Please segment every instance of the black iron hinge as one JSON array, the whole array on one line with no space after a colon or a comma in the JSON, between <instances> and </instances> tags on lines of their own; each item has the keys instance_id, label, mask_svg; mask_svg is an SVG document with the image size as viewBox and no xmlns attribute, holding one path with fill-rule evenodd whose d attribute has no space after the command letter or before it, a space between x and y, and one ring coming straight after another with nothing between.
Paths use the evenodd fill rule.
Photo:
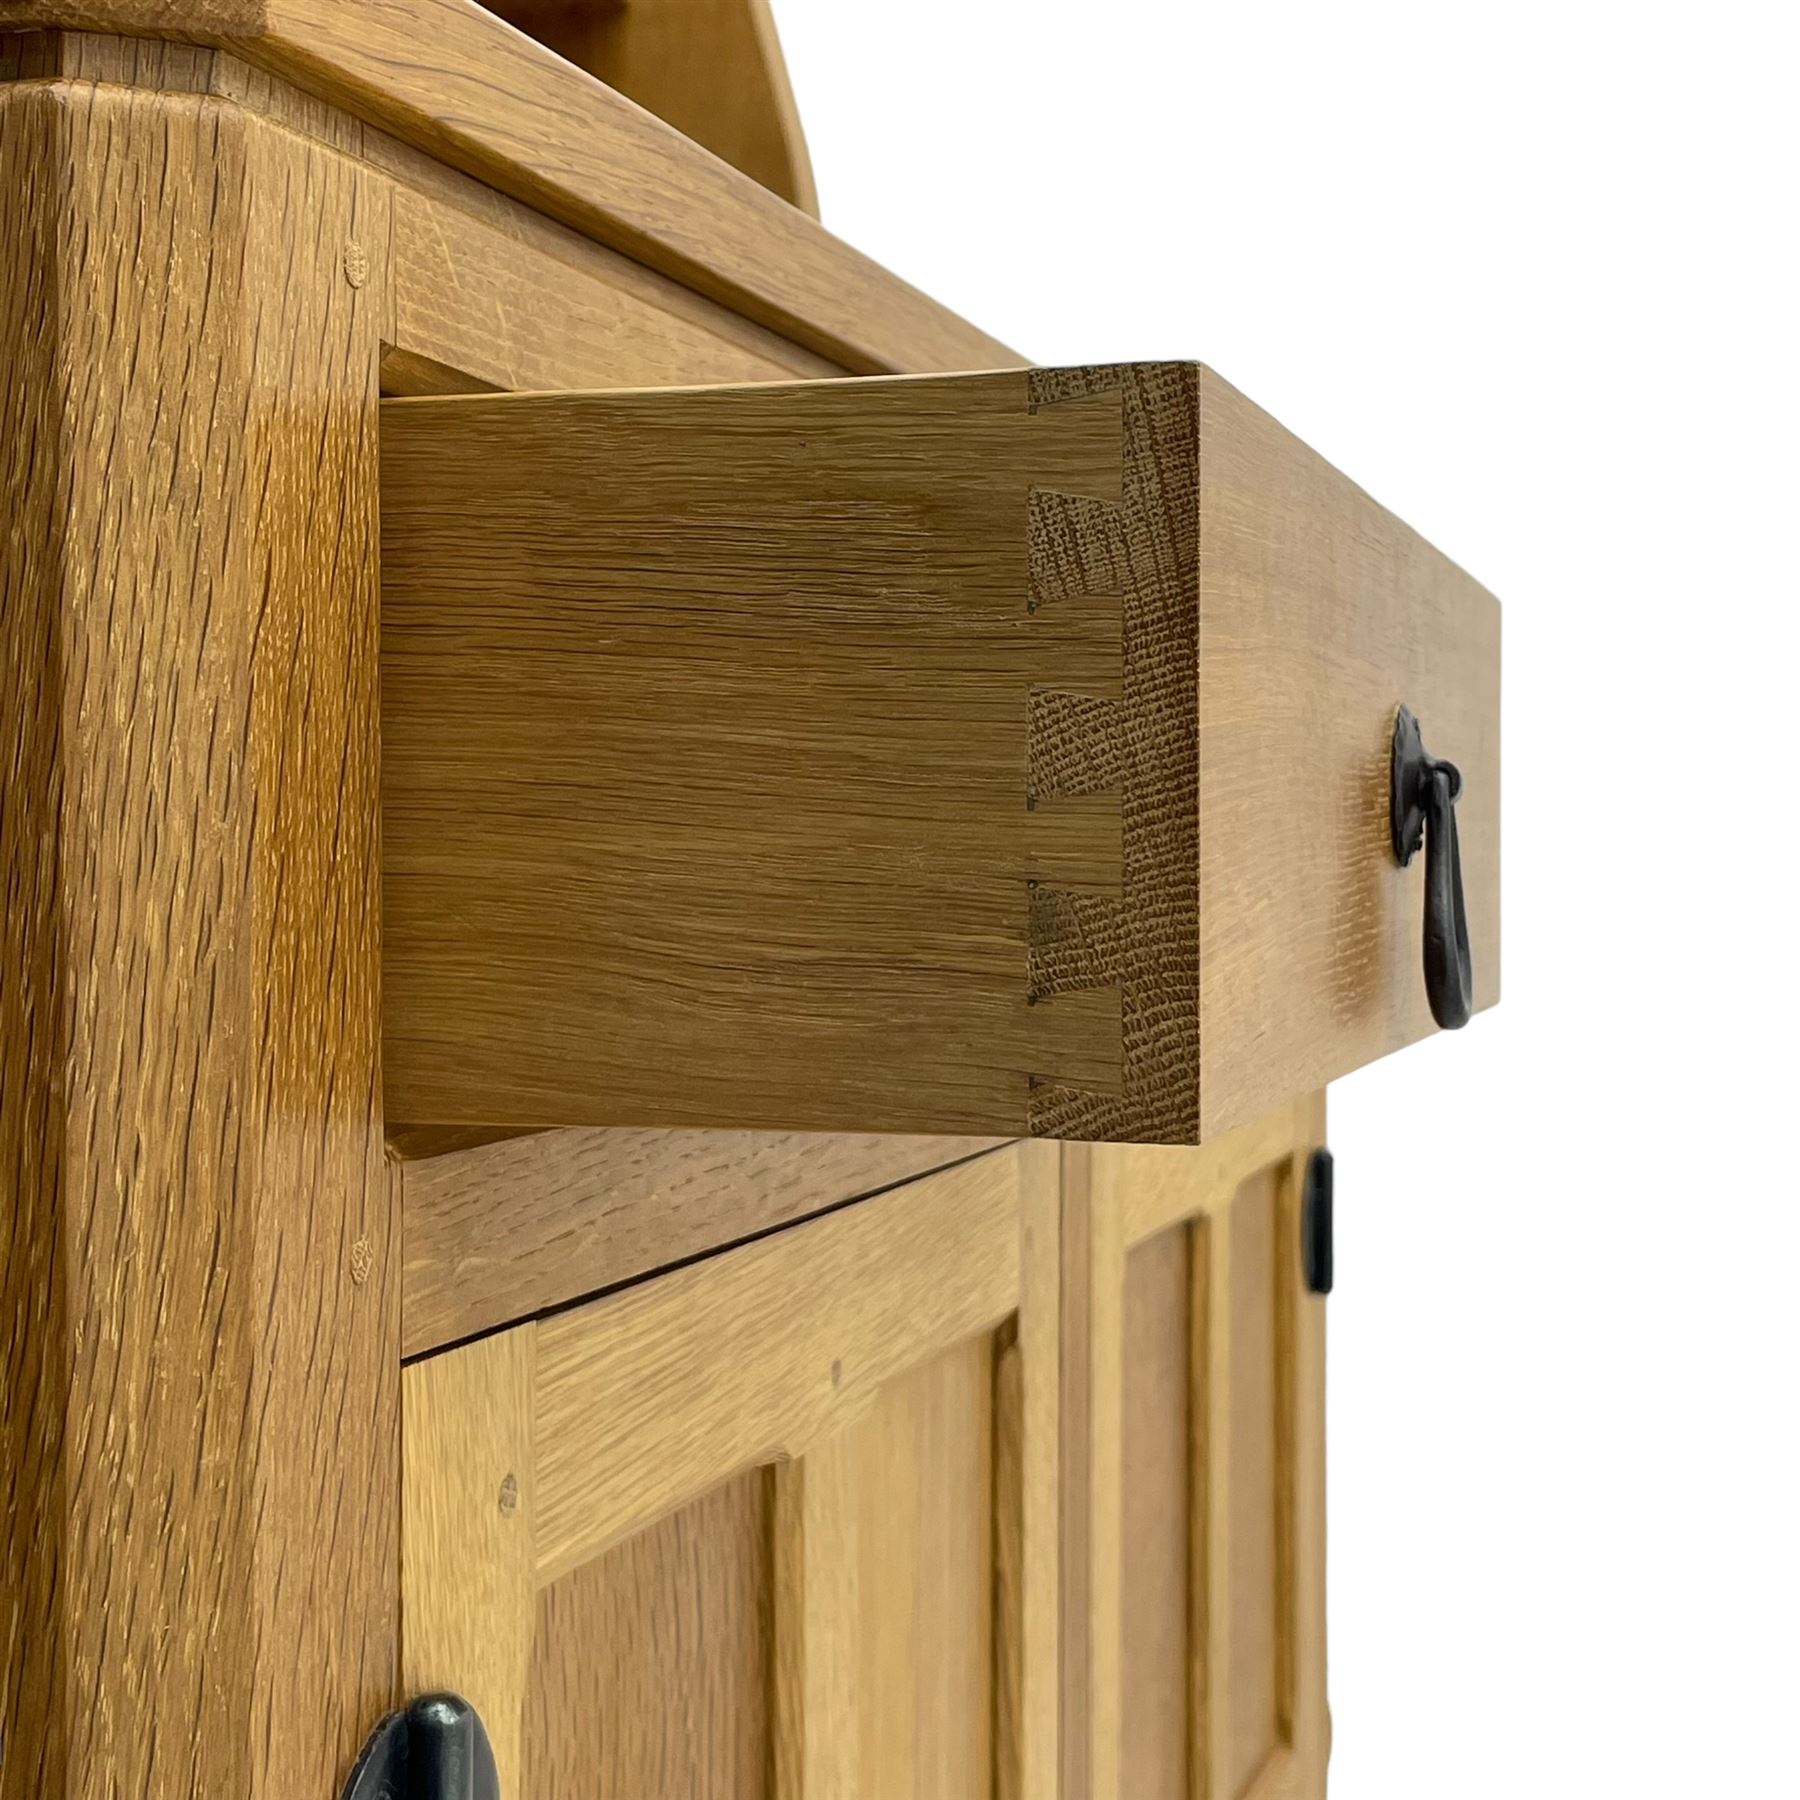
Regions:
<instances>
[{"instance_id":1,"label":"black iron hinge","mask_svg":"<svg viewBox=\"0 0 1800 1800\"><path fill-rule=\"evenodd\" d=\"M376 1726L358 1759L344 1791L343 1800L500 1800L497 1773L492 1750L479 1716L468 1702L455 1694L437 1693L422 1696L387 1716Z\"/></svg>"},{"instance_id":2,"label":"black iron hinge","mask_svg":"<svg viewBox=\"0 0 1800 1800\"><path fill-rule=\"evenodd\" d=\"M1313 1151L1306 1165L1301 1204L1301 1245L1304 1274L1310 1292L1321 1296L1331 1294L1334 1277L1334 1166L1331 1151L1321 1148Z\"/></svg>"}]
</instances>

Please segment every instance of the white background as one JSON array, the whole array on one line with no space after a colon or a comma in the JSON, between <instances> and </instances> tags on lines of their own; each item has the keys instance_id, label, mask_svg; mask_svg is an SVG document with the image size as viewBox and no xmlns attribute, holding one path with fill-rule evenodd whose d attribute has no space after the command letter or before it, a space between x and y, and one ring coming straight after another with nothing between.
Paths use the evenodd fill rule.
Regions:
<instances>
[{"instance_id":1,"label":"white background","mask_svg":"<svg viewBox=\"0 0 1800 1800\"><path fill-rule=\"evenodd\" d=\"M1305 4L1096 0L776 0L828 226L1039 362L1189 355L1209 362L1483 580L1505 603L1505 999L1500 1009L1334 1088L1339 1283L1330 1311L1330 1591L1335 1800L1800 1795L1800 1135L1794 1078L1797 629L1800 62L1793 8L1739 4Z\"/></svg>"}]
</instances>

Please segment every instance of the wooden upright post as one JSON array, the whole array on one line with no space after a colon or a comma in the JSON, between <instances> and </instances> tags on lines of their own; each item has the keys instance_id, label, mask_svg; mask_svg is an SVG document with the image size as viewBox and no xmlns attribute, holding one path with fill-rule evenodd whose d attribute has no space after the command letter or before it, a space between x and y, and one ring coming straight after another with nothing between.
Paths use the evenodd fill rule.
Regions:
<instances>
[{"instance_id":1,"label":"wooden upright post","mask_svg":"<svg viewBox=\"0 0 1800 1800\"><path fill-rule=\"evenodd\" d=\"M215 98L57 79L52 38L46 77L0 85L0 446L7 529L0 544L0 1328L0 1625L0 1789L6 1800L329 1796L395 1688L398 1555L398 1241L380 1131L375 430L387 215L354 165Z\"/></svg>"}]
</instances>

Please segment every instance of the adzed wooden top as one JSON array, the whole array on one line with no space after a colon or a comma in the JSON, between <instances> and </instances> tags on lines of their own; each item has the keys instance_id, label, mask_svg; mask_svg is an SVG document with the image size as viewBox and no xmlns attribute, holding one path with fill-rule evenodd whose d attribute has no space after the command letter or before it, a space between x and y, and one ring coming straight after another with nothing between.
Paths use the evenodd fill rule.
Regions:
<instances>
[{"instance_id":1,"label":"adzed wooden top","mask_svg":"<svg viewBox=\"0 0 1800 1800\"><path fill-rule=\"evenodd\" d=\"M948 371L1018 366L1019 356L851 248L747 176L471 0L37 0L0 0L0 30L75 30L180 40L223 48L392 133L610 247L616 248L858 373Z\"/></svg>"}]
</instances>

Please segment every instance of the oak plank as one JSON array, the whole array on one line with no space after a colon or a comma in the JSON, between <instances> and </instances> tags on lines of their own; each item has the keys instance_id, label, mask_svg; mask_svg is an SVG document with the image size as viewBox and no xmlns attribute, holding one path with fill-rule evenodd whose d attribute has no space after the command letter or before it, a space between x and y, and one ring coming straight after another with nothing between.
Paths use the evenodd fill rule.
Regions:
<instances>
[{"instance_id":1,"label":"oak plank","mask_svg":"<svg viewBox=\"0 0 1800 1800\"><path fill-rule=\"evenodd\" d=\"M1224 1643L1212 1643L1214 1691L1224 1693L1224 1708L1214 1707L1213 1792L1241 1794L1279 1745L1282 1692L1282 1558L1276 1522L1290 1474L1278 1456L1284 1398L1278 1356L1275 1181L1266 1169L1239 1187L1224 1215L1208 1227L1213 1260L1204 1301L1213 1319L1214 1393L1224 1395L1226 1416L1214 1419L1213 1443L1229 1443L1227 1469L1211 1471L1218 1517L1205 1579L1222 1594L1213 1616L1223 1627ZM1230 1242L1221 1255L1221 1234Z\"/></svg>"},{"instance_id":2,"label":"oak plank","mask_svg":"<svg viewBox=\"0 0 1800 1800\"><path fill-rule=\"evenodd\" d=\"M0 1718L6 1795L333 1792L398 1682L398 1207L383 1158L379 1077L375 510L376 369L387 295L385 212L356 166L206 96L45 79L0 88L0 329L8 522L0 557L0 684L11 749L0 761L0 858L8 900L0 975L0 1209L4 1219L5 1573L9 1599ZM352 240L373 278L359 289L342 272Z\"/></svg>"},{"instance_id":3,"label":"oak plank","mask_svg":"<svg viewBox=\"0 0 1800 1800\"><path fill-rule=\"evenodd\" d=\"M1022 1143L634 1286L609 1299L420 1359L406 1368L408 1529L405 1600L409 1669L491 1693L508 1733L523 1684L531 1792L662 1791L823 1797L851 1779L860 1793L1048 1792L1058 1747L1059 1147Z\"/></svg>"},{"instance_id":4,"label":"oak plank","mask_svg":"<svg viewBox=\"0 0 1800 1800\"><path fill-rule=\"evenodd\" d=\"M1111 1264L1110 1255L1095 1256L1094 1146L1078 1142L1058 1145L1060 1204L1059 1285L1059 1372L1061 1433L1058 1448L1058 1606L1064 1625L1058 1649L1057 1791L1063 1800L1089 1800L1093 1792L1093 1700L1096 1663L1092 1613L1094 1577L1095 1480L1106 1471L1096 1468L1093 1435L1096 1406L1095 1307L1097 1269Z\"/></svg>"},{"instance_id":5,"label":"oak plank","mask_svg":"<svg viewBox=\"0 0 1800 1800\"><path fill-rule=\"evenodd\" d=\"M456 1691L475 1708L489 1734L502 1793L522 1793L527 1757L525 1712L532 1657L535 1595L535 1462L531 1436L535 1379L535 1339L530 1332L501 1333L411 1367L404 1376L402 1582L403 1677L407 1694Z\"/></svg>"},{"instance_id":6,"label":"oak plank","mask_svg":"<svg viewBox=\"0 0 1800 1800\"><path fill-rule=\"evenodd\" d=\"M58 1631L74 1545L64 1542L70 1513L62 1444L81 1404L72 1367L71 1297L61 1272L67 1255L64 1190L72 1148L67 1106L61 1098L70 1052L63 957L64 920L54 846L61 806L57 743L62 717L59 490L64 478L53 384L63 320L58 292L59 224L54 208L63 140L62 119L45 97L0 89L0 457L11 527L0 541L0 721L5 721L0 782L0 1031L0 1429L0 1588L10 1597L0 1647L0 1792L9 1800L69 1793L68 1682ZM43 45L25 38L12 45L14 72L34 71ZM103 1298L76 1293L76 1316Z\"/></svg>"},{"instance_id":7,"label":"oak plank","mask_svg":"<svg viewBox=\"0 0 1800 1800\"><path fill-rule=\"evenodd\" d=\"M563 0L496 0L491 9L815 219L819 209L808 152L768 0L635 0L631 6L570 6Z\"/></svg>"},{"instance_id":8,"label":"oak plank","mask_svg":"<svg viewBox=\"0 0 1800 1800\"><path fill-rule=\"evenodd\" d=\"M768 1793L771 1762L772 1555L771 1472L757 1470L732 1478L538 1592L527 1713L525 1793L542 1800L591 1800L594 1795L663 1794L689 1800L759 1800Z\"/></svg>"},{"instance_id":9,"label":"oak plank","mask_svg":"<svg viewBox=\"0 0 1800 1800\"><path fill-rule=\"evenodd\" d=\"M1326 1547L1327 1501L1325 1300L1308 1292L1296 1257L1289 1253L1280 1264L1280 1354L1287 1397L1279 1455L1286 1474L1277 1526L1287 1556L1281 1602L1284 1623L1284 1711L1282 1723L1292 1769L1288 1790L1299 1800L1324 1800L1331 1743L1331 1717L1327 1692ZM1299 1242L1304 1195L1305 1157L1297 1154L1281 1178L1279 1234L1291 1247ZM1326 1096L1322 1090L1296 1105L1295 1145L1302 1151L1326 1143Z\"/></svg>"},{"instance_id":10,"label":"oak plank","mask_svg":"<svg viewBox=\"0 0 1800 1800\"><path fill-rule=\"evenodd\" d=\"M841 368L620 255L491 195L483 198L470 182L379 145L376 160L394 172L395 321L392 350L455 370L464 382L441 391L679 385L837 375ZM389 385L397 394L435 390Z\"/></svg>"},{"instance_id":11,"label":"oak plank","mask_svg":"<svg viewBox=\"0 0 1800 1800\"><path fill-rule=\"evenodd\" d=\"M996 1482L996 1537L1017 1549L1018 1579L1012 1590L996 1581L996 1659L1016 1707L997 1712L995 1790L998 1800L1055 1792L1061 1755L1062 1507L1060 1488L1063 1431L1061 1327L1063 1146L1049 1142L1016 1145L1021 1180L1020 1289L1014 1329L996 1371L997 1440L996 1463L1017 1485L1015 1526L1012 1487Z\"/></svg>"},{"instance_id":12,"label":"oak plank","mask_svg":"<svg viewBox=\"0 0 1800 1800\"><path fill-rule=\"evenodd\" d=\"M1027 1503L1024 1355L1015 1336L1002 1331L996 1343L993 1367L993 1622L994 1800L1023 1800L1028 1791L1023 1758L1011 1748L1022 1743L1027 1732L1026 1672L1031 1660L1020 1629L1031 1594L1047 1577L1028 1565L1023 1534ZM1048 1740L1055 1750L1054 1730Z\"/></svg>"},{"instance_id":13,"label":"oak plank","mask_svg":"<svg viewBox=\"0 0 1800 1800\"><path fill-rule=\"evenodd\" d=\"M1187 1663L1191 1463L1190 1300L1192 1249L1189 1231L1179 1226L1133 1249L1126 1257L1123 1305L1121 1458L1125 1476L1121 1510L1120 1792L1137 1800L1191 1800Z\"/></svg>"},{"instance_id":14,"label":"oak plank","mask_svg":"<svg viewBox=\"0 0 1800 1800\"><path fill-rule=\"evenodd\" d=\"M405 1247L403 1282L404 1353L411 1357L655 1271L997 1147L1001 1140L613 1130L529 1134L399 1164Z\"/></svg>"},{"instance_id":15,"label":"oak plank","mask_svg":"<svg viewBox=\"0 0 1800 1800\"><path fill-rule=\"evenodd\" d=\"M555 1578L735 1470L797 1455L866 1411L885 1380L913 1366L931 1350L990 1329L1019 1303L1019 1152L1001 1151L929 1177L896 1199L850 1207L537 1324L538 1563L540 1580Z\"/></svg>"},{"instance_id":16,"label":"oak plank","mask_svg":"<svg viewBox=\"0 0 1800 1800\"><path fill-rule=\"evenodd\" d=\"M81 30L206 44L266 69L358 119L367 120L605 245L661 271L837 363L858 372L1013 366L1015 354L824 231L816 221L472 0L387 0L347 7L338 0L0 0L0 29Z\"/></svg>"},{"instance_id":17,"label":"oak plank","mask_svg":"<svg viewBox=\"0 0 1800 1800\"><path fill-rule=\"evenodd\" d=\"M867 1414L813 1447L801 1461L778 1466L777 1530L794 1540L776 1556L778 1679L798 1689L785 1704L803 1728L778 1764L779 1800L817 1800L834 1794L986 1800L994 1788L993 1496L992 1343L984 1334L953 1345L888 1382Z\"/></svg>"},{"instance_id":18,"label":"oak plank","mask_svg":"<svg viewBox=\"0 0 1800 1800\"><path fill-rule=\"evenodd\" d=\"M1246 1180L1290 1155L1295 1142L1320 1142L1320 1129L1313 1124L1318 1112L1318 1098L1310 1094L1199 1146L1197 1155L1179 1147L1137 1145L1112 1147L1107 1151L1108 1179L1119 1200L1122 1242L1131 1249L1195 1216L1198 1196L1234 1194Z\"/></svg>"}]
</instances>

